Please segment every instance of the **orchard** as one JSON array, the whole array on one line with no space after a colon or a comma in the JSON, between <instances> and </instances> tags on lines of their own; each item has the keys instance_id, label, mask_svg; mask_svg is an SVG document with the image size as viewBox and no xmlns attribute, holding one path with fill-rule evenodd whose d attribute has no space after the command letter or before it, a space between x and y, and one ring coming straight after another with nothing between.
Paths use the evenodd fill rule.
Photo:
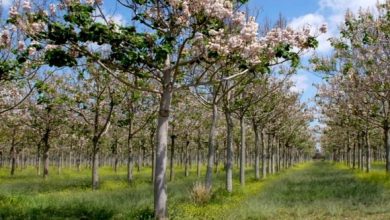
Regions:
<instances>
[{"instance_id":1,"label":"orchard","mask_svg":"<svg viewBox=\"0 0 390 220\"><path fill-rule=\"evenodd\" d=\"M237 0L110 0L69 0L57 1L24 0L2 3L0 25L0 156L0 219L303 219L390 219L389 175L390 169L390 4L388 0L376 2L370 9L346 10L338 26L329 26L327 22L296 26L281 14L271 19L260 17L263 12L250 7L257 1ZM300 84L295 78L317 76L312 100L305 98L308 92L297 89ZM331 45L327 53L317 51L325 42ZM334 211L333 204L341 207Z\"/></svg>"}]
</instances>

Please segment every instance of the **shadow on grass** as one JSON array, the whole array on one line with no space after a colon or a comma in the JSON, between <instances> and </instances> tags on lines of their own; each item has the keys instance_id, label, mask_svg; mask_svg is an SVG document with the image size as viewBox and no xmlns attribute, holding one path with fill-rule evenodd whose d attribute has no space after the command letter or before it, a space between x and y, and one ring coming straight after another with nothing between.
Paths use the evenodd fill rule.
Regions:
<instances>
[{"instance_id":1,"label":"shadow on grass","mask_svg":"<svg viewBox=\"0 0 390 220\"><path fill-rule=\"evenodd\" d=\"M355 203L370 204L380 199L384 189L380 185L357 180L353 173L348 171L336 169L332 165L321 162L317 162L309 169L298 173L292 174L283 180L278 182L270 188L268 193L264 196L271 196L271 192L274 200L278 200L280 204L288 206L293 205L310 205L313 201L328 200L336 200L343 203L343 200L352 201Z\"/></svg>"},{"instance_id":2,"label":"shadow on grass","mask_svg":"<svg viewBox=\"0 0 390 220\"><path fill-rule=\"evenodd\" d=\"M110 219L114 216L114 211L106 208L96 207L92 207L88 205L84 204L70 204L62 207L51 206L43 208L34 208L24 209L20 207L3 206L0 211L0 219L34 219L38 220L43 219L105 219Z\"/></svg>"}]
</instances>

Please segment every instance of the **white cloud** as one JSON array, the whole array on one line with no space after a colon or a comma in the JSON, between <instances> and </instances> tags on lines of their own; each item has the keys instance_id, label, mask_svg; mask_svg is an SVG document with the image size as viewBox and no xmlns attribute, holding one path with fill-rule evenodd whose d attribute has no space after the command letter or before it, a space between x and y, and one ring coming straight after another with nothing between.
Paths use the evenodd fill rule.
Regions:
<instances>
[{"instance_id":1,"label":"white cloud","mask_svg":"<svg viewBox=\"0 0 390 220\"><path fill-rule=\"evenodd\" d=\"M329 38L338 36L338 28L342 23L344 19L344 16L347 10L351 10L352 12L356 12L360 9L367 9L374 10L377 0L319 0L319 9L315 12L311 13L295 18L291 21L289 25L295 28L298 28L306 25L310 25L312 27L313 31L318 29L322 24L328 24L328 33L321 35L318 39L319 43L319 47L317 48L317 52L322 54L326 54L332 50L331 46L328 40ZM379 2L385 2L385 0L379 0Z\"/></svg>"},{"instance_id":2,"label":"white cloud","mask_svg":"<svg viewBox=\"0 0 390 220\"><path fill-rule=\"evenodd\" d=\"M326 18L322 15L318 13L311 13L294 19L290 22L289 26L293 27L291 28L299 29L308 25L312 28L311 29L312 34L317 34L320 27L324 24L328 25L329 28L329 23ZM328 40L332 35L331 30L329 30L329 32L325 34L320 35L318 38L319 43L319 47L317 49L318 52L323 53L329 52L331 50L331 46Z\"/></svg>"},{"instance_id":3,"label":"white cloud","mask_svg":"<svg viewBox=\"0 0 390 220\"><path fill-rule=\"evenodd\" d=\"M290 90L293 92L303 92L308 89L311 85L309 78L308 79L307 75L301 74L303 75L299 74L298 75L294 75L291 77L291 81L294 83L294 87L293 85Z\"/></svg>"},{"instance_id":4,"label":"white cloud","mask_svg":"<svg viewBox=\"0 0 390 220\"><path fill-rule=\"evenodd\" d=\"M123 16L121 14L117 14L112 16L111 15L110 20L111 20L116 24L120 25L124 25L125 24L125 20Z\"/></svg>"}]
</instances>

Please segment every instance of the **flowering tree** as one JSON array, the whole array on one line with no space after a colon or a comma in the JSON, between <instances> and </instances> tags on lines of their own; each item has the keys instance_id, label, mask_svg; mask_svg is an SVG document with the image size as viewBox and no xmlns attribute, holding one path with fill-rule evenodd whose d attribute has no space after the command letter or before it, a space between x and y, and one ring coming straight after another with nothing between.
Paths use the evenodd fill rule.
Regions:
<instances>
[{"instance_id":1,"label":"flowering tree","mask_svg":"<svg viewBox=\"0 0 390 220\"><path fill-rule=\"evenodd\" d=\"M166 205L167 197L165 179L168 126L172 96L177 89L192 86L229 81L252 71L265 72L273 62L278 62L280 58L291 60L293 65L297 65L299 54L291 50L295 47L305 49L316 46L316 40L306 31L297 33L291 29L271 31L265 38L257 37L257 24L254 19L235 9L247 1L213 0L192 1L186 0L149 0L119 1L122 5L131 10L135 26L118 25L113 22L102 13L101 1L88 1L84 2L66 1L57 5L48 5L49 12L34 7L26 0L20 9L16 5L11 8L9 21L27 36L29 44L18 53L18 64L24 63L28 60L38 60L50 66L77 68L81 65L98 65L114 79L133 89L159 94L160 102L156 135L155 203L155 213L158 220L167 216ZM200 66L204 70L220 61L231 71L222 71L220 77L207 77L206 71L188 71L192 68ZM134 80L136 76L143 80ZM142 29L148 30L142 33Z\"/></svg>"},{"instance_id":2,"label":"flowering tree","mask_svg":"<svg viewBox=\"0 0 390 220\"><path fill-rule=\"evenodd\" d=\"M336 98L339 96L344 96L348 99L335 103L337 112L341 113L344 107L350 110L346 113L348 117L355 116L364 126L362 127L358 126L359 130L357 137L364 136L367 155L367 159L371 158L368 137L370 125L383 129L384 147L386 150L386 170L390 171L390 141L389 134L390 130L389 126L390 116L389 102L390 98L389 87L390 78L387 69L389 61L389 18L388 16L390 4L388 0L387 2L378 5L375 13L363 10L355 15L348 11L345 17L345 25L340 28L341 37L330 40L335 50L334 56L329 59L314 58L312 60L315 65L315 69L334 75L334 80L330 81L331 85L327 90L324 86L323 96ZM369 160L367 163L367 170L369 170Z\"/></svg>"}]
</instances>

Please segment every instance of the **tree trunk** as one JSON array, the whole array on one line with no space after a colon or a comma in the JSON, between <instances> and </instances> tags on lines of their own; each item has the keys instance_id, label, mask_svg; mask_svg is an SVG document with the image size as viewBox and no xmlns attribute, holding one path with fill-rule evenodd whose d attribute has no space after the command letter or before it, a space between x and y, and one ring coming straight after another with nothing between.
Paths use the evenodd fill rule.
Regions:
<instances>
[{"instance_id":1,"label":"tree trunk","mask_svg":"<svg viewBox=\"0 0 390 220\"><path fill-rule=\"evenodd\" d=\"M352 168L355 169L356 167L356 142L354 142L353 145L352 160Z\"/></svg>"},{"instance_id":2,"label":"tree trunk","mask_svg":"<svg viewBox=\"0 0 390 220\"><path fill-rule=\"evenodd\" d=\"M199 128L198 135L198 140L197 155L196 159L197 161L197 177L199 178L201 175L201 149L202 145L201 144L200 129Z\"/></svg>"},{"instance_id":3,"label":"tree trunk","mask_svg":"<svg viewBox=\"0 0 390 220\"><path fill-rule=\"evenodd\" d=\"M93 190L97 190L99 186L98 165L99 161L98 152L98 141L96 137L94 137L93 142L92 158L92 188Z\"/></svg>"},{"instance_id":4,"label":"tree trunk","mask_svg":"<svg viewBox=\"0 0 390 220\"><path fill-rule=\"evenodd\" d=\"M170 71L165 71L163 78L163 90L160 102L159 113L156 137L157 144L156 147L156 164L155 171L154 192L154 196L155 218L159 220L167 218L167 191L165 174L166 170L167 160L168 129L169 123L169 117L171 102L173 91L172 75ZM168 58L166 62L166 66L170 66L170 59Z\"/></svg>"},{"instance_id":5,"label":"tree trunk","mask_svg":"<svg viewBox=\"0 0 390 220\"><path fill-rule=\"evenodd\" d=\"M384 146L386 154L386 172L390 173L390 129L388 121L385 121L384 124L383 128L384 134Z\"/></svg>"},{"instance_id":6,"label":"tree trunk","mask_svg":"<svg viewBox=\"0 0 390 220\"><path fill-rule=\"evenodd\" d=\"M46 179L49 173L49 153L47 148L45 146L43 154L43 178Z\"/></svg>"},{"instance_id":7,"label":"tree trunk","mask_svg":"<svg viewBox=\"0 0 390 220\"><path fill-rule=\"evenodd\" d=\"M43 153L43 161L44 167L43 174L43 178L46 179L49 173L49 153L50 145L49 141L50 135L51 130L47 127L44 134L42 141L43 141L43 148L44 146Z\"/></svg>"},{"instance_id":8,"label":"tree trunk","mask_svg":"<svg viewBox=\"0 0 390 220\"><path fill-rule=\"evenodd\" d=\"M188 136L187 139L185 147L185 177L188 177L189 175L189 160L190 162L189 147L190 141L188 140Z\"/></svg>"},{"instance_id":9,"label":"tree trunk","mask_svg":"<svg viewBox=\"0 0 390 220\"><path fill-rule=\"evenodd\" d=\"M276 139L276 144L275 142L276 146L276 172L279 172L280 170L280 143L279 139Z\"/></svg>"},{"instance_id":10,"label":"tree trunk","mask_svg":"<svg viewBox=\"0 0 390 220\"><path fill-rule=\"evenodd\" d=\"M15 172L16 168L16 161L17 153L15 141L16 130L14 127L13 131L11 145L10 156L11 154L11 168L10 175L13 176Z\"/></svg>"},{"instance_id":11,"label":"tree trunk","mask_svg":"<svg viewBox=\"0 0 390 220\"><path fill-rule=\"evenodd\" d=\"M370 172L371 168L371 159L370 161L371 153L371 148L369 139L369 135L368 130L366 130L365 134L365 138L366 154L366 172Z\"/></svg>"},{"instance_id":12,"label":"tree trunk","mask_svg":"<svg viewBox=\"0 0 390 220\"><path fill-rule=\"evenodd\" d=\"M171 137L171 148L170 165L170 181L173 181L174 179L174 165L175 149L175 142L176 136L172 134Z\"/></svg>"},{"instance_id":13,"label":"tree trunk","mask_svg":"<svg viewBox=\"0 0 390 220\"><path fill-rule=\"evenodd\" d=\"M130 115L129 120L127 134L127 182L130 183L133 181L133 150L132 141L133 135L132 131L133 125L133 121ZM129 111L131 111L132 104L133 103L129 102Z\"/></svg>"},{"instance_id":14,"label":"tree trunk","mask_svg":"<svg viewBox=\"0 0 390 220\"><path fill-rule=\"evenodd\" d=\"M118 158L118 154L116 152L114 155L114 165L113 163L114 167L114 172L117 173L119 160Z\"/></svg>"},{"instance_id":15,"label":"tree trunk","mask_svg":"<svg viewBox=\"0 0 390 220\"><path fill-rule=\"evenodd\" d=\"M151 181L154 186L155 175L156 159L156 153L154 140L155 140L155 133L153 129L150 129L150 135L149 139L151 150L151 160L152 164L151 169L152 169L151 176Z\"/></svg>"},{"instance_id":16,"label":"tree trunk","mask_svg":"<svg viewBox=\"0 0 390 220\"><path fill-rule=\"evenodd\" d=\"M262 142L261 137L258 126L257 125L254 120L253 123L253 129L255 136L255 176L256 180L259 180L260 178L260 172L259 168L260 162L260 154L261 140Z\"/></svg>"},{"instance_id":17,"label":"tree trunk","mask_svg":"<svg viewBox=\"0 0 390 220\"><path fill-rule=\"evenodd\" d=\"M359 135L359 141L358 139L359 147L358 145L359 150L358 148L359 164L359 169L362 170L363 170L364 166L363 155L363 144L362 139L365 138L361 135Z\"/></svg>"},{"instance_id":18,"label":"tree trunk","mask_svg":"<svg viewBox=\"0 0 390 220\"><path fill-rule=\"evenodd\" d=\"M241 139L241 143L240 160L240 182L241 186L245 186L245 173L246 155L246 144L245 139L246 137L245 122L243 117L241 117L240 120Z\"/></svg>"},{"instance_id":19,"label":"tree trunk","mask_svg":"<svg viewBox=\"0 0 390 220\"><path fill-rule=\"evenodd\" d=\"M226 142L227 146L226 147L226 189L228 192L232 192L233 188L233 127L233 123L232 119L231 112L225 110L225 114L227 126L227 135Z\"/></svg>"},{"instance_id":20,"label":"tree trunk","mask_svg":"<svg viewBox=\"0 0 390 220\"><path fill-rule=\"evenodd\" d=\"M142 157L141 146L138 147L137 162L137 172L140 172L141 171L142 163ZM141 144L142 146L142 141Z\"/></svg>"},{"instance_id":21,"label":"tree trunk","mask_svg":"<svg viewBox=\"0 0 390 220\"><path fill-rule=\"evenodd\" d=\"M266 151L267 153L266 145L264 143L263 136L264 138L264 134L261 130L261 137L262 145L261 143L262 147L262 177L263 179L266 178L267 172L267 167L266 163L267 165L266 156L267 158Z\"/></svg>"},{"instance_id":22,"label":"tree trunk","mask_svg":"<svg viewBox=\"0 0 390 220\"><path fill-rule=\"evenodd\" d=\"M216 132L216 128L218 113L217 105L213 102L213 106L212 117L211 126L209 134L208 150L207 163L207 167L205 181L205 185L209 190L212 186L212 178L214 162L215 154L215 146Z\"/></svg>"},{"instance_id":23,"label":"tree trunk","mask_svg":"<svg viewBox=\"0 0 390 220\"><path fill-rule=\"evenodd\" d=\"M37 147L36 163L36 171L38 176L42 175L41 174L40 172L41 170L41 146L39 143Z\"/></svg>"},{"instance_id":24,"label":"tree trunk","mask_svg":"<svg viewBox=\"0 0 390 220\"><path fill-rule=\"evenodd\" d=\"M76 162L77 167L77 171L80 172L81 168L82 156L80 152L79 155L79 156Z\"/></svg>"}]
</instances>

